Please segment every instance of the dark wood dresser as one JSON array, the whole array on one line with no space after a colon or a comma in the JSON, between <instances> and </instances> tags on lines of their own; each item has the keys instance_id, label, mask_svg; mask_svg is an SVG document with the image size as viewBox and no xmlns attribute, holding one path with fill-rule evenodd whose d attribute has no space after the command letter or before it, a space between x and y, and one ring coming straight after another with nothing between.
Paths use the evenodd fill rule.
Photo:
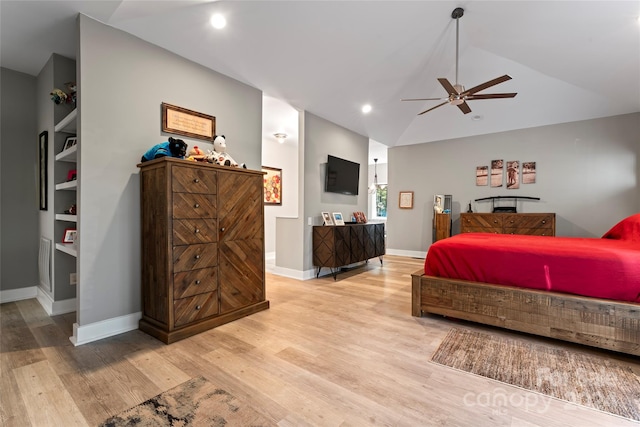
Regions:
<instances>
[{"instance_id":1,"label":"dark wood dresser","mask_svg":"<svg viewBox=\"0 0 640 427\"><path fill-rule=\"evenodd\" d=\"M312 235L313 245L313 264L318 268L316 276L318 276L322 267L331 267L335 280L337 271L332 269L378 257L382 257L385 253L385 234L384 223L368 223L366 224L347 224L343 226L314 226Z\"/></svg>"},{"instance_id":2,"label":"dark wood dresser","mask_svg":"<svg viewBox=\"0 0 640 427\"><path fill-rule=\"evenodd\" d=\"M269 304L265 297L264 258L263 172L218 166L165 157L137 165L141 168L142 262L142 303L143 314L139 324L141 330L168 344L267 308Z\"/></svg>"},{"instance_id":3,"label":"dark wood dresser","mask_svg":"<svg viewBox=\"0 0 640 427\"><path fill-rule=\"evenodd\" d=\"M555 213L460 213L460 221L461 233L480 232L503 234L537 235L544 236L555 236Z\"/></svg>"}]
</instances>

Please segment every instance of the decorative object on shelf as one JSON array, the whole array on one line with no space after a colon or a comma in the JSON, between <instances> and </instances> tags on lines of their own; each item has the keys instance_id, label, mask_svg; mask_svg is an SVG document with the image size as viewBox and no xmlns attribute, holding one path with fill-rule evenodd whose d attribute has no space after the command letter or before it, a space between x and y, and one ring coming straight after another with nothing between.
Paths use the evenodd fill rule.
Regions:
<instances>
[{"instance_id":1,"label":"decorative object on shelf","mask_svg":"<svg viewBox=\"0 0 640 427\"><path fill-rule=\"evenodd\" d=\"M327 226L331 226L334 225L332 217L329 212L321 212L324 223L323 225Z\"/></svg>"},{"instance_id":2,"label":"decorative object on shelf","mask_svg":"<svg viewBox=\"0 0 640 427\"><path fill-rule=\"evenodd\" d=\"M522 174L522 184L531 184L536 182L536 162L523 162L522 167L523 165Z\"/></svg>"},{"instance_id":3,"label":"decorative object on shelf","mask_svg":"<svg viewBox=\"0 0 640 427\"><path fill-rule=\"evenodd\" d=\"M238 164L226 151L226 137L223 135L216 135L213 144L214 150L209 152L207 159L209 162L223 166L240 167L246 169L246 163Z\"/></svg>"},{"instance_id":4,"label":"decorative object on shelf","mask_svg":"<svg viewBox=\"0 0 640 427\"><path fill-rule=\"evenodd\" d=\"M39 134L39 205L40 210L48 210L48 198L47 194L48 190L47 186L48 182L48 131L44 131Z\"/></svg>"},{"instance_id":5,"label":"decorative object on shelf","mask_svg":"<svg viewBox=\"0 0 640 427\"><path fill-rule=\"evenodd\" d=\"M66 229L65 229L62 242L65 243L75 243L75 242L77 235L77 230L74 228L68 228Z\"/></svg>"},{"instance_id":6,"label":"decorative object on shelf","mask_svg":"<svg viewBox=\"0 0 640 427\"><path fill-rule=\"evenodd\" d=\"M443 213L444 209L444 196L442 195L435 195L434 198L434 212L437 213Z\"/></svg>"},{"instance_id":7,"label":"decorative object on shelf","mask_svg":"<svg viewBox=\"0 0 640 427\"><path fill-rule=\"evenodd\" d=\"M140 162L144 162L163 157L172 157L184 159L188 145L183 140L170 137L168 141L156 145L143 154Z\"/></svg>"},{"instance_id":8,"label":"decorative object on shelf","mask_svg":"<svg viewBox=\"0 0 640 427\"><path fill-rule=\"evenodd\" d=\"M402 209L413 209L413 202L414 192L412 191L400 191L399 194L399 208Z\"/></svg>"},{"instance_id":9,"label":"decorative object on shelf","mask_svg":"<svg viewBox=\"0 0 640 427\"><path fill-rule=\"evenodd\" d=\"M477 166L476 169L476 186L486 186L488 183L488 166Z\"/></svg>"},{"instance_id":10,"label":"decorative object on shelf","mask_svg":"<svg viewBox=\"0 0 640 427\"><path fill-rule=\"evenodd\" d=\"M275 168L264 166L262 166L262 171L265 172L263 181L264 185L264 203L271 205L282 205L282 169Z\"/></svg>"},{"instance_id":11,"label":"decorative object on shelf","mask_svg":"<svg viewBox=\"0 0 640 427\"><path fill-rule=\"evenodd\" d=\"M162 102L162 131L169 133L181 135L213 142L215 135L215 117L184 108Z\"/></svg>"},{"instance_id":12,"label":"decorative object on shelf","mask_svg":"<svg viewBox=\"0 0 640 427\"><path fill-rule=\"evenodd\" d=\"M72 169L68 171L67 178L67 182L72 181L77 179L77 171L76 169Z\"/></svg>"},{"instance_id":13,"label":"decorative object on shelf","mask_svg":"<svg viewBox=\"0 0 640 427\"><path fill-rule=\"evenodd\" d=\"M337 212L332 213L332 214L334 225L345 225L344 219L343 218L342 213L338 212Z\"/></svg>"},{"instance_id":14,"label":"decorative object on shelf","mask_svg":"<svg viewBox=\"0 0 640 427\"><path fill-rule=\"evenodd\" d=\"M473 213L471 202L471 200L468 205L467 212L468 213Z\"/></svg>"},{"instance_id":15,"label":"decorative object on shelf","mask_svg":"<svg viewBox=\"0 0 640 427\"><path fill-rule=\"evenodd\" d=\"M77 144L77 137L75 136L70 136L65 139L65 142L61 151L61 152L71 148Z\"/></svg>"},{"instance_id":16,"label":"decorative object on shelf","mask_svg":"<svg viewBox=\"0 0 640 427\"><path fill-rule=\"evenodd\" d=\"M68 207L70 208L66 210L62 213L69 215L76 215L77 211L77 207L75 203Z\"/></svg>"},{"instance_id":17,"label":"decorative object on shelf","mask_svg":"<svg viewBox=\"0 0 640 427\"><path fill-rule=\"evenodd\" d=\"M361 224L367 223L367 219L365 213L361 211L357 211L353 213L353 214L356 223L363 223Z\"/></svg>"},{"instance_id":18,"label":"decorative object on shelf","mask_svg":"<svg viewBox=\"0 0 640 427\"><path fill-rule=\"evenodd\" d=\"M55 88L54 88L51 93L50 91L51 99L54 103L58 105L61 104L66 104L68 99L69 99L68 95L63 91L59 89Z\"/></svg>"}]
</instances>

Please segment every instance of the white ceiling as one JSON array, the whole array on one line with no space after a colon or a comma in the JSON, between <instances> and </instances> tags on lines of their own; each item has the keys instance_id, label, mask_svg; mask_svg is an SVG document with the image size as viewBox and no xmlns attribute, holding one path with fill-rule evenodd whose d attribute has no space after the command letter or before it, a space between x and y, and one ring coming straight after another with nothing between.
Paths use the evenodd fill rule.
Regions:
<instances>
[{"instance_id":1,"label":"white ceiling","mask_svg":"<svg viewBox=\"0 0 640 427\"><path fill-rule=\"evenodd\" d=\"M299 110L306 110L391 147L636 112L640 111L640 1L628 1L218 1L0 1L0 65L36 76L52 53L75 57L75 14L81 12L261 90L268 96L285 102ZM466 9L460 21L459 81L468 88L508 73L513 79L480 93L518 92L517 98L469 101L472 113L465 115L449 104L419 117L417 113L439 102L401 102L400 98L445 96L445 92L436 79L442 76L455 83L455 23L450 14L456 6ZM225 13L229 25L222 31L213 29L208 21L213 12ZM360 107L369 102L374 108L368 115L361 114Z\"/></svg>"}]
</instances>

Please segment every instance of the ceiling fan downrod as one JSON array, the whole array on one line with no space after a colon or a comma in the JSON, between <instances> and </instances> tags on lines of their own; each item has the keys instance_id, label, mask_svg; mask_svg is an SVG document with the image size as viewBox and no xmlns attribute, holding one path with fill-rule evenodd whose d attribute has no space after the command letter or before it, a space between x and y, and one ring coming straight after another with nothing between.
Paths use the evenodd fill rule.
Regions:
<instances>
[{"instance_id":1,"label":"ceiling fan downrod","mask_svg":"<svg viewBox=\"0 0 640 427\"><path fill-rule=\"evenodd\" d=\"M456 20L456 53L455 76L455 84L454 86L458 93L462 92L464 90L458 83L458 69L459 47L459 20L464 14L464 9L459 7L453 10L451 17Z\"/></svg>"}]
</instances>

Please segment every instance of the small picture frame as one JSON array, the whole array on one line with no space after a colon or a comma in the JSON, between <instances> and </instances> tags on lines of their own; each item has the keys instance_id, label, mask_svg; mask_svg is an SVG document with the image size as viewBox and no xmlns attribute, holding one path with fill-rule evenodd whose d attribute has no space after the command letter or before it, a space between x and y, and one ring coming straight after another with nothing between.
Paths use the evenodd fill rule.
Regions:
<instances>
[{"instance_id":1,"label":"small picture frame","mask_svg":"<svg viewBox=\"0 0 640 427\"><path fill-rule=\"evenodd\" d=\"M62 242L65 243L75 243L75 242L77 235L77 230L73 228L68 228L66 229L65 229Z\"/></svg>"},{"instance_id":2,"label":"small picture frame","mask_svg":"<svg viewBox=\"0 0 640 427\"><path fill-rule=\"evenodd\" d=\"M399 208L402 209L412 209L413 207L413 202L414 192L412 191L400 191L399 196Z\"/></svg>"},{"instance_id":3,"label":"small picture frame","mask_svg":"<svg viewBox=\"0 0 640 427\"><path fill-rule=\"evenodd\" d=\"M345 225L344 219L343 218L342 213L338 212L337 212L332 213L332 214L335 226L336 225Z\"/></svg>"},{"instance_id":4,"label":"small picture frame","mask_svg":"<svg viewBox=\"0 0 640 427\"><path fill-rule=\"evenodd\" d=\"M334 225L334 223L332 217L329 212L322 212L322 217L324 221L324 225L326 226L330 226Z\"/></svg>"},{"instance_id":5,"label":"small picture frame","mask_svg":"<svg viewBox=\"0 0 640 427\"><path fill-rule=\"evenodd\" d=\"M68 150L77 144L77 137L75 136L70 136L65 139L65 141L62 151Z\"/></svg>"}]
</instances>

